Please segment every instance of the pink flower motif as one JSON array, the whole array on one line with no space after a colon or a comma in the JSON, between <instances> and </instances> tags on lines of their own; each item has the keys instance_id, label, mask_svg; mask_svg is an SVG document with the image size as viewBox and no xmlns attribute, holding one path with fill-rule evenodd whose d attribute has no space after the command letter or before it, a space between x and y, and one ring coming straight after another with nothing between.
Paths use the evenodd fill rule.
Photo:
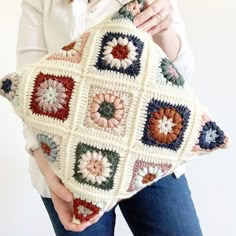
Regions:
<instances>
[{"instance_id":1,"label":"pink flower motif","mask_svg":"<svg viewBox=\"0 0 236 236\"><path fill-rule=\"evenodd\" d=\"M105 128L113 128L118 126L122 119L124 115L124 105L122 100L118 97L112 94L108 93L104 93L102 94L97 94L93 99L92 103L90 107L90 118L99 126Z\"/></svg>"},{"instance_id":2,"label":"pink flower motif","mask_svg":"<svg viewBox=\"0 0 236 236\"><path fill-rule=\"evenodd\" d=\"M173 77L178 78L179 78L179 76L175 68L171 65L168 66L168 71Z\"/></svg>"},{"instance_id":3,"label":"pink flower motif","mask_svg":"<svg viewBox=\"0 0 236 236\"><path fill-rule=\"evenodd\" d=\"M110 176L112 171L111 167L112 165L109 161L107 157L105 156L100 152L99 153L95 151L91 152L92 151L87 151L86 153L82 155L82 158L78 166L79 167L79 171L87 181L91 181L94 185L96 183L101 184L106 181Z\"/></svg>"},{"instance_id":4,"label":"pink flower motif","mask_svg":"<svg viewBox=\"0 0 236 236\"><path fill-rule=\"evenodd\" d=\"M129 12L134 16L135 16L140 13L140 7L141 7L137 1L129 3L126 7Z\"/></svg>"},{"instance_id":5,"label":"pink flower motif","mask_svg":"<svg viewBox=\"0 0 236 236\"><path fill-rule=\"evenodd\" d=\"M39 87L38 88L36 95L37 97L35 101L38 102L40 108L42 108L44 112L52 112L52 111L56 112L64 106L62 106L65 102L66 94L66 90L62 83L59 82L55 80L49 79L41 83Z\"/></svg>"}]
</instances>

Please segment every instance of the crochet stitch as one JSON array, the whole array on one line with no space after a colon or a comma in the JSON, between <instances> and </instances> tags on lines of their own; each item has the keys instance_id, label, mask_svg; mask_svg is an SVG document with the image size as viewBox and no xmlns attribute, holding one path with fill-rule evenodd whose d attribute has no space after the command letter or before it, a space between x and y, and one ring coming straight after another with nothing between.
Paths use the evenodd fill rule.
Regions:
<instances>
[{"instance_id":1,"label":"crochet stitch","mask_svg":"<svg viewBox=\"0 0 236 236\"><path fill-rule=\"evenodd\" d=\"M73 203L74 215L73 222L79 224L111 209L122 199L129 198L145 187L172 173L180 165L190 160L196 155L227 147L228 139L220 128L206 115L205 108L198 100L190 88L184 83L184 79L177 69L169 60L159 46L153 42L150 35L137 29L132 22L134 16L143 9L143 0L136 0L126 4L117 12L83 34L79 38L62 48L57 52L50 53L37 62L26 66L18 72L6 75L0 82L0 94L9 100L18 116L22 118L35 136L52 169L58 176L66 187L73 193L74 199Z\"/></svg>"}]
</instances>

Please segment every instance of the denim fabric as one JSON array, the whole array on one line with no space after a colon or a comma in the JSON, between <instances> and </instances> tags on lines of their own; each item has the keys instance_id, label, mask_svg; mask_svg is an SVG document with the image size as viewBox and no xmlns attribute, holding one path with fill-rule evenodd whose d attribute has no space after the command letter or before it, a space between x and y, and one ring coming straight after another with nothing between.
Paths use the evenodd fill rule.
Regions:
<instances>
[{"instance_id":1,"label":"denim fabric","mask_svg":"<svg viewBox=\"0 0 236 236\"><path fill-rule=\"evenodd\" d=\"M177 178L172 174L160 180L145 188L132 197L121 201L117 204L120 208L122 213L134 236L202 236L199 220L191 197L191 194L185 174L178 178ZM81 232L66 231L60 221L53 205L51 198L45 198L41 197L47 210L55 232L57 236L113 236L114 234L115 221L116 217L115 212L115 207L100 218L98 222L90 226Z\"/></svg>"}]
</instances>

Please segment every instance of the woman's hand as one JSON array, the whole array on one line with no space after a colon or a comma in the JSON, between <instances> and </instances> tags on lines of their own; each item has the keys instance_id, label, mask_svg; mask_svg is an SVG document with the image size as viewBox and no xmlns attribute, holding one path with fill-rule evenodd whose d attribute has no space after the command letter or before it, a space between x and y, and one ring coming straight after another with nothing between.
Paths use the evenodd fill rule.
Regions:
<instances>
[{"instance_id":1,"label":"woman's hand","mask_svg":"<svg viewBox=\"0 0 236 236\"><path fill-rule=\"evenodd\" d=\"M135 16L134 20L134 24L141 30L149 33L152 37L154 42L159 45L166 54L169 60L173 61L177 58L180 48L180 40L178 36L174 31L171 26L173 19L173 14L174 8L171 0L146 0L144 4L144 10L140 13Z\"/></svg>"},{"instance_id":2,"label":"woman's hand","mask_svg":"<svg viewBox=\"0 0 236 236\"><path fill-rule=\"evenodd\" d=\"M54 173L51 169L47 161L44 156L43 151L39 148L35 150L34 149L33 154L35 159L42 173L49 188L50 193L54 206L54 207L58 214L60 220L66 230L68 230L78 232L82 231L87 227L95 223L99 220L101 216L97 216L93 219L87 222L81 223L80 225L73 223L72 224L73 212L73 196L71 192L63 185L61 181Z\"/></svg>"},{"instance_id":3,"label":"woman's hand","mask_svg":"<svg viewBox=\"0 0 236 236\"><path fill-rule=\"evenodd\" d=\"M173 6L171 0L146 0L144 4L144 9L142 12L135 16L134 21L135 26L139 28L139 29L149 33L152 36L156 34L162 33L169 29L173 19Z\"/></svg>"},{"instance_id":4,"label":"woman's hand","mask_svg":"<svg viewBox=\"0 0 236 236\"><path fill-rule=\"evenodd\" d=\"M64 199L60 197L49 187L50 194L54 205L55 210L57 211L59 218L65 229L68 230L76 232L80 232L82 231L89 226L95 223L99 220L101 216L97 216L91 220L80 224L79 225L74 223L72 223L73 213L73 201L64 200Z\"/></svg>"}]
</instances>

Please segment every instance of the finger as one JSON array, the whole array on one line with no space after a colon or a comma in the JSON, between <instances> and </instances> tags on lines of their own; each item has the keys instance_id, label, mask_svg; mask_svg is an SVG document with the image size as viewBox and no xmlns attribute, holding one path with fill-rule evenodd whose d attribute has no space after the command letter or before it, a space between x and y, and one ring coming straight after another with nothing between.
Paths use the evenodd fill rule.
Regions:
<instances>
[{"instance_id":1,"label":"finger","mask_svg":"<svg viewBox=\"0 0 236 236\"><path fill-rule=\"evenodd\" d=\"M164 2L161 0L157 1L155 1L148 6L144 11L140 13L135 17L133 22L135 26L138 26L149 19L151 17L159 13L164 7Z\"/></svg>"},{"instance_id":2,"label":"finger","mask_svg":"<svg viewBox=\"0 0 236 236\"><path fill-rule=\"evenodd\" d=\"M142 24L137 27L139 29L146 32L148 31L155 26L156 26L161 23L161 21L160 17L159 17L156 15L153 16L148 20Z\"/></svg>"},{"instance_id":3,"label":"finger","mask_svg":"<svg viewBox=\"0 0 236 236\"><path fill-rule=\"evenodd\" d=\"M62 219L60 219L62 223L63 224L65 229L68 230L78 232L82 231L86 228L91 225L91 222L90 221L86 221L79 224L76 224L72 222L72 217L73 219L72 213L69 217L69 214L62 216Z\"/></svg>"},{"instance_id":4,"label":"finger","mask_svg":"<svg viewBox=\"0 0 236 236\"><path fill-rule=\"evenodd\" d=\"M101 217L102 217L103 213L100 213L93 218L88 221L82 223L78 225L73 223L70 223L66 226L68 226L70 230L75 231L81 231L88 227L89 226L96 223Z\"/></svg>"},{"instance_id":5,"label":"finger","mask_svg":"<svg viewBox=\"0 0 236 236\"><path fill-rule=\"evenodd\" d=\"M169 7L162 10L158 13L159 16L161 21L164 21L169 15L173 13L173 5L170 5Z\"/></svg>"},{"instance_id":6,"label":"finger","mask_svg":"<svg viewBox=\"0 0 236 236\"><path fill-rule=\"evenodd\" d=\"M54 181L51 181L50 187L53 192L60 198L67 202L71 202L73 200L73 196L71 192L62 184L60 179L56 176L54 177Z\"/></svg>"},{"instance_id":7,"label":"finger","mask_svg":"<svg viewBox=\"0 0 236 236\"><path fill-rule=\"evenodd\" d=\"M68 228L69 224L72 222L73 212L71 211L71 207L64 201L58 198L55 198L53 201L55 208L58 214L58 216L61 222L64 226L66 228Z\"/></svg>"},{"instance_id":8,"label":"finger","mask_svg":"<svg viewBox=\"0 0 236 236\"><path fill-rule=\"evenodd\" d=\"M139 29L143 31L148 32L152 28L156 26L157 26L168 17L168 15L172 13L173 9L171 6L169 9L165 9L161 10L159 14L152 16L149 20L142 24L137 27Z\"/></svg>"},{"instance_id":9,"label":"finger","mask_svg":"<svg viewBox=\"0 0 236 236\"><path fill-rule=\"evenodd\" d=\"M69 223L67 226L67 230L73 231L76 232L80 232L87 228L87 227L91 225L91 222L89 221L85 221L87 222L84 222L78 225L78 224L73 223Z\"/></svg>"},{"instance_id":10,"label":"finger","mask_svg":"<svg viewBox=\"0 0 236 236\"><path fill-rule=\"evenodd\" d=\"M173 18L172 14L169 14L168 17L164 18L166 19L164 20L159 24L150 29L148 32L150 35L153 35L158 33L165 29L168 29L172 22Z\"/></svg>"}]
</instances>

